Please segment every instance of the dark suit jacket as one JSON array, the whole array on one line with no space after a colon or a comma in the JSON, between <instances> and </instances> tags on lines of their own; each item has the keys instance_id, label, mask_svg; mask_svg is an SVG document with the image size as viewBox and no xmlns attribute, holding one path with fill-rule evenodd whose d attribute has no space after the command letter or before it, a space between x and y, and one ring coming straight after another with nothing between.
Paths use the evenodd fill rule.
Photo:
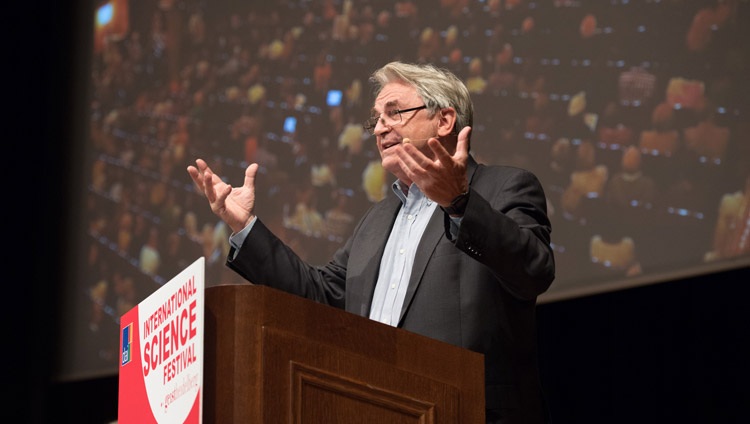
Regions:
<instances>
[{"instance_id":1,"label":"dark suit jacket","mask_svg":"<svg viewBox=\"0 0 750 424\"><path fill-rule=\"evenodd\" d=\"M400 328L485 354L486 408L508 423L542 423L546 416L538 373L535 316L536 297L548 288L554 277L554 260L550 245L550 223L547 216L545 195L537 178L528 171L512 167L480 165L471 157L466 171L470 182L470 196L457 238L452 241L448 231L449 219L441 209L436 209L420 242L399 324ZM401 202L392 192L386 198L370 208L353 231L352 235L326 266L313 267L303 262L258 220L238 252L231 251L227 265L253 283L267 285L368 317L383 251Z\"/></svg>"}]
</instances>

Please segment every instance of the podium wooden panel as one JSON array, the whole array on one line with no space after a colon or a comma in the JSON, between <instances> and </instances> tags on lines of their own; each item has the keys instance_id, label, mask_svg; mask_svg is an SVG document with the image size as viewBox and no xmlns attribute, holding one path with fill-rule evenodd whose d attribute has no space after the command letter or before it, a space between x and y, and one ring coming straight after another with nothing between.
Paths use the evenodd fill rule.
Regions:
<instances>
[{"instance_id":1,"label":"podium wooden panel","mask_svg":"<svg viewBox=\"0 0 750 424\"><path fill-rule=\"evenodd\" d=\"M246 285L225 285L206 288L204 367L204 423L325 424L381 423L462 424L484 424L484 370L483 355L403 330L264 286Z\"/></svg>"}]
</instances>

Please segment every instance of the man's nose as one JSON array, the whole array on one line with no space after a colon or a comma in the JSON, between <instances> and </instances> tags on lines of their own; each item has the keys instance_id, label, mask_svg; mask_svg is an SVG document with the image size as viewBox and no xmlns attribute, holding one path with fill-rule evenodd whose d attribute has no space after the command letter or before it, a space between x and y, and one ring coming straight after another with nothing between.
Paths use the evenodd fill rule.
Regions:
<instances>
[{"instance_id":1,"label":"man's nose","mask_svg":"<svg viewBox=\"0 0 750 424\"><path fill-rule=\"evenodd\" d=\"M373 128L373 133L374 135L379 136L385 133L386 133L392 129L392 126L386 124L384 120L382 119L378 119L376 123L374 130Z\"/></svg>"}]
</instances>

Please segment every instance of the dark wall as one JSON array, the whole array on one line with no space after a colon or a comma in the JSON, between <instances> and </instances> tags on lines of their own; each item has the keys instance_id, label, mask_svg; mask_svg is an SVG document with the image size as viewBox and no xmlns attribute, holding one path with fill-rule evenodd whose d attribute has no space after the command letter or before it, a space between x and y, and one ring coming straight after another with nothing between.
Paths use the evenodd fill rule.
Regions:
<instances>
[{"instance_id":1,"label":"dark wall","mask_svg":"<svg viewBox=\"0 0 750 424\"><path fill-rule=\"evenodd\" d=\"M84 412L93 404L111 405L103 391L88 395L71 386L54 387L50 380L55 359L65 343L57 338L56 324L60 319L65 254L63 240L70 205L67 186L72 177L73 157L80 144L75 133L76 105L83 98L80 92L80 51L74 47L80 44L83 27L79 10L89 9L84 0L75 0L68 2L20 3L13 6L17 13L9 21L5 35L11 56L6 68L12 72L6 83L5 108L6 148L4 174L6 181L5 211L10 236L5 241L6 266L13 270L11 276L3 279L6 290L3 325L6 330L3 339L5 373L6 391L11 393L3 416L14 417L10 422L44 423L58 421L59 400L66 399L76 406L78 417L69 422L88 422ZM116 411L108 410L106 414L92 415L92 422L104 422L103 417L116 416ZM52 389L65 389L65 397L60 397L61 392Z\"/></svg>"},{"instance_id":2,"label":"dark wall","mask_svg":"<svg viewBox=\"0 0 750 424\"><path fill-rule=\"evenodd\" d=\"M743 406L750 397L750 391L747 387L749 349L747 304L750 291L750 267L541 306L539 310L539 334L543 377L555 423L730 423L747 422Z\"/></svg>"}]
</instances>

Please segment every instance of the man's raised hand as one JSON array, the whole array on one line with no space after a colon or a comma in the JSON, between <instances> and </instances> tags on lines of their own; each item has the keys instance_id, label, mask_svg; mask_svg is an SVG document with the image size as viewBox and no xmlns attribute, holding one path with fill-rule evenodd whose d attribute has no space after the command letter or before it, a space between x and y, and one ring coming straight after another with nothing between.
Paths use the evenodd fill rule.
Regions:
<instances>
[{"instance_id":1,"label":"man's raised hand","mask_svg":"<svg viewBox=\"0 0 750 424\"><path fill-rule=\"evenodd\" d=\"M224 181L212 171L205 161L201 159L196 159L196 166L188 166L187 170L197 189L206 197L213 212L220 218L235 232L240 231L254 219L255 188L254 184L258 169L258 165L254 163L248 166L245 172L243 186L233 187Z\"/></svg>"}]
</instances>

